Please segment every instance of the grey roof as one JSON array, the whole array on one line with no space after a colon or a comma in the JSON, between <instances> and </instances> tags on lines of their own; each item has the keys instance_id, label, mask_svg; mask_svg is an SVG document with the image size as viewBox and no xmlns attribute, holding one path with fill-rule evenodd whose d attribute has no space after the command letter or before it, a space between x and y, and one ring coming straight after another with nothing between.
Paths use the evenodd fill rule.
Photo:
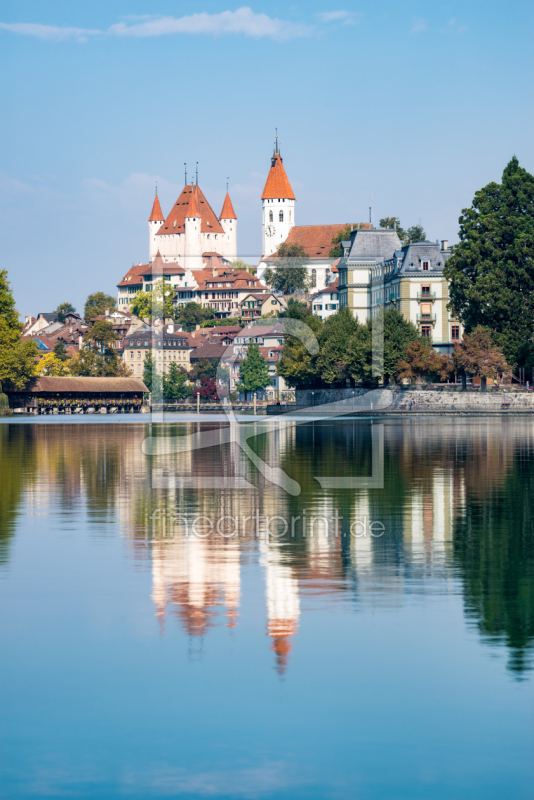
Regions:
<instances>
[{"instance_id":1,"label":"grey roof","mask_svg":"<svg viewBox=\"0 0 534 800\"><path fill-rule=\"evenodd\" d=\"M58 316L59 315L55 312L46 313L41 311L38 315L38 317L44 318L47 322L51 323L56 321Z\"/></svg>"},{"instance_id":2,"label":"grey roof","mask_svg":"<svg viewBox=\"0 0 534 800\"><path fill-rule=\"evenodd\" d=\"M399 250L402 244L396 231L392 229L358 229L355 233L348 259L349 261L366 260L376 260L381 261L391 258L396 250Z\"/></svg>"},{"instance_id":3,"label":"grey roof","mask_svg":"<svg viewBox=\"0 0 534 800\"><path fill-rule=\"evenodd\" d=\"M429 272L441 272L445 263L451 255L450 252L441 251L438 244L429 242L419 242L407 245L403 247L404 259L401 272L422 270L422 261L429 260Z\"/></svg>"}]
</instances>

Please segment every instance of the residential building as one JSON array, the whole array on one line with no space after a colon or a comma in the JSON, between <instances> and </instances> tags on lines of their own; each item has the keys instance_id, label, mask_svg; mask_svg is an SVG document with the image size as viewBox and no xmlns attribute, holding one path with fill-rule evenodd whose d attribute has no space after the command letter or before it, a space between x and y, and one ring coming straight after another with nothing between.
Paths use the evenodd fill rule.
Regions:
<instances>
[{"instance_id":1,"label":"residential building","mask_svg":"<svg viewBox=\"0 0 534 800\"><path fill-rule=\"evenodd\" d=\"M152 354L156 364L157 371L161 374L168 372L171 363L175 363L189 372L190 366L190 354L200 342L200 337L195 337L195 333L187 333L178 328L173 323L152 328L148 325L125 336L123 342L123 361L137 378L143 375L144 363L148 353Z\"/></svg>"},{"instance_id":2,"label":"residential building","mask_svg":"<svg viewBox=\"0 0 534 800\"><path fill-rule=\"evenodd\" d=\"M247 355L248 348L251 343L258 344L261 354L267 361L271 378L271 385L267 388L265 394L272 397L276 392L283 391L287 389L284 379L277 374L276 366L281 356L283 344L283 324L277 323L270 325L252 324L243 329L235 336L232 351L225 354L224 360L228 367L230 375L230 387L233 392L239 380L239 370L240 364Z\"/></svg>"},{"instance_id":3,"label":"residential building","mask_svg":"<svg viewBox=\"0 0 534 800\"><path fill-rule=\"evenodd\" d=\"M277 314L283 311L287 306L287 300L285 297L276 295L272 293L265 292L260 294L246 294L240 303L240 315L243 320L249 320L275 313Z\"/></svg>"},{"instance_id":4,"label":"residential building","mask_svg":"<svg viewBox=\"0 0 534 800\"><path fill-rule=\"evenodd\" d=\"M463 332L461 324L453 318L447 306L449 301L447 282L443 275L443 267L451 253L445 240L441 243L421 242L403 246L394 229L360 229L353 232L350 241L343 242L344 254L338 265L339 275L339 306L350 308L354 316L362 323L377 313L378 309L395 307L421 330L422 334L432 340L433 347L442 352L450 352L455 342L459 341Z\"/></svg>"},{"instance_id":5,"label":"residential building","mask_svg":"<svg viewBox=\"0 0 534 800\"><path fill-rule=\"evenodd\" d=\"M310 307L314 314L319 316L323 321L339 310L339 279L337 278L330 284L322 290L312 295L310 299Z\"/></svg>"}]
</instances>

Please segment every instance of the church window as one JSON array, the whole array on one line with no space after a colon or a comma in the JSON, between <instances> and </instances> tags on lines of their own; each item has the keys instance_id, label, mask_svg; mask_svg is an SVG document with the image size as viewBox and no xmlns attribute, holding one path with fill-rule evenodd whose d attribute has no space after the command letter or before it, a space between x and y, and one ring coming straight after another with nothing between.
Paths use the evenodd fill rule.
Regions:
<instances>
[{"instance_id":1,"label":"church window","mask_svg":"<svg viewBox=\"0 0 534 800\"><path fill-rule=\"evenodd\" d=\"M289 211L289 222L293 221L292 220L292 213L290 209Z\"/></svg>"},{"instance_id":2,"label":"church window","mask_svg":"<svg viewBox=\"0 0 534 800\"><path fill-rule=\"evenodd\" d=\"M285 212L281 211L279 213L279 221L282 222L284 221L284 213Z\"/></svg>"},{"instance_id":3,"label":"church window","mask_svg":"<svg viewBox=\"0 0 534 800\"><path fill-rule=\"evenodd\" d=\"M273 212L271 209L269 212L269 222L273 222L274 219Z\"/></svg>"},{"instance_id":4,"label":"church window","mask_svg":"<svg viewBox=\"0 0 534 800\"><path fill-rule=\"evenodd\" d=\"M316 269L312 269L312 287L316 287Z\"/></svg>"}]
</instances>

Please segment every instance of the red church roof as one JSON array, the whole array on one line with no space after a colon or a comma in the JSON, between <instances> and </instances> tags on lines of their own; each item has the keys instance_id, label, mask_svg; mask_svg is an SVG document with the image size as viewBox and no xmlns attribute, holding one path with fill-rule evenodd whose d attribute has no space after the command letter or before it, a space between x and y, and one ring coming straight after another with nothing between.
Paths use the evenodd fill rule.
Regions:
<instances>
[{"instance_id":1,"label":"red church roof","mask_svg":"<svg viewBox=\"0 0 534 800\"><path fill-rule=\"evenodd\" d=\"M238 219L233 208L228 192L227 191L225 198L222 210L219 219Z\"/></svg>"},{"instance_id":2,"label":"red church roof","mask_svg":"<svg viewBox=\"0 0 534 800\"><path fill-rule=\"evenodd\" d=\"M296 199L286 174L280 154L276 153L273 157L271 166L263 192L261 199Z\"/></svg>"},{"instance_id":3,"label":"red church roof","mask_svg":"<svg viewBox=\"0 0 534 800\"><path fill-rule=\"evenodd\" d=\"M162 213L158 195L156 194L153 205L150 217L149 218L149 222L154 221L159 221L163 222L165 218Z\"/></svg>"}]
</instances>

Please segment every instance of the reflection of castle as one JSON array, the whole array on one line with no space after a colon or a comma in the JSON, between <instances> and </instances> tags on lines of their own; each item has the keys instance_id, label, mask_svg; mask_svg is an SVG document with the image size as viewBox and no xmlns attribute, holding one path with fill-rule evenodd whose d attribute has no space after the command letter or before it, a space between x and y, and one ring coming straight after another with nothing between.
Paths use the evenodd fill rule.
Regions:
<instances>
[{"instance_id":1,"label":"reflection of castle","mask_svg":"<svg viewBox=\"0 0 534 800\"><path fill-rule=\"evenodd\" d=\"M240 596L240 561L239 544L237 540L205 539L192 535L180 535L176 538L154 542L152 549L153 600L159 617L163 623L167 609L174 611L190 635L202 636L213 623L217 607L223 605L227 611L228 625L233 626L236 620Z\"/></svg>"},{"instance_id":2,"label":"reflection of castle","mask_svg":"<svg viewBox=\"0 0 534 800\"><path fill-rule=\"evenodd\" d=\"M276 656L276 669L281 675L285 672L292 645L291 638L297 633L300 609L298 581L291 566L284 559L284 546L276 542L267 542L263 538L260 544L261 560L265 570L267 613L267 633L273 639L272 648Z\"/></svg>"}]
</instances>

